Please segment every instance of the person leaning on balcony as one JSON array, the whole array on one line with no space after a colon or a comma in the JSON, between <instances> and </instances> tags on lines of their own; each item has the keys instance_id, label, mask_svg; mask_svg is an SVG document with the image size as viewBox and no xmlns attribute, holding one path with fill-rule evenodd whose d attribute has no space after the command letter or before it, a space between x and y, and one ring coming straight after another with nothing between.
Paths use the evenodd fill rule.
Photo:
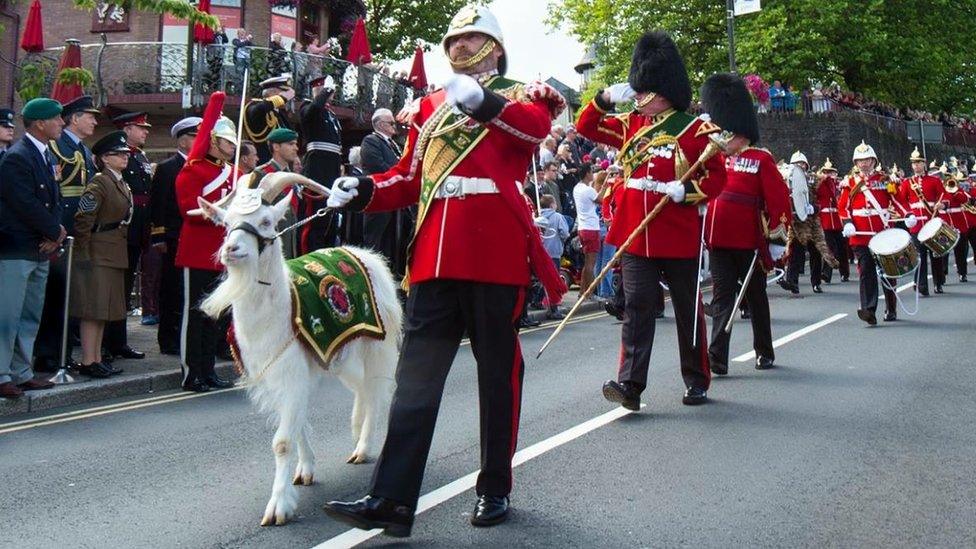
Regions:
<instances>
[{"instance_id":1,"label":"person leaning on balcony","mask_svg":"<svg viewBox=\"0 0 976 549\"><path fill-rule=\"evenodd\" d=\"M249 66L251 53L250 49L253 45L253 35L249 34L245 29L241 28L237 30L237 37L231 41L234 47L233 52L234 63L239 81L243 79L244 70Z\"/></svg>"},{"instance_id":2,"label":"person leaning on balcony","mask_svg":"<svg viewBox=\"0 0 976 549\"><path fill-rule=\"evenodd\" d=\"M125 321L127 305L124 293L126 271L128 267L128 226L133 217L133 195L121 174L129 162L131 152L124 131L115 131L105 136L94 145L93 152L101 170L87 185L81 197L75 217L76 234L70 308L71 316L79 319L82 350L80 372L94 378L106 378L121 371L103 362L101 347L107 321Z\"/></svg>"},{"instance_id":3,"label":"person leaning on balcony","mask_svg":"<svg viewBox=\"0 0 976 549\"><path fill-rule=\"evenodd\" d=\"M262 164L270 161L271 155L267 140L268 135L276 128L283 128L292 129L293 127L287 115L286 104L295 97L295 91L292 86L290 77L286 75L266 79L260 83L262 98L249 100L246 107L244 122L244 133L249 140L255 143L258 153L258 163Z\"/></svg>"}]
</instances>

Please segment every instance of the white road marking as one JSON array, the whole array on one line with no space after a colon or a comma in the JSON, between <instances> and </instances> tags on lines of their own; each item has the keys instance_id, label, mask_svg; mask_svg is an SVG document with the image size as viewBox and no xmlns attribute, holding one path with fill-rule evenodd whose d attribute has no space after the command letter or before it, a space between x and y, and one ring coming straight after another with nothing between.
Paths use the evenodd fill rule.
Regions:
<instances>
[{"instance_id":1,"label":"white road marking","mask_svg":"<svg viewBox=\"0 0 976 549\"><path fill-rule=\"evenodd\" d=\"M513 457L513 468L599 428L633 412L619 407L519 451ZM419 498L416 514L418 515L474 487L479 470L466 475ZM367 530L351 529L316 546L312 549L324 549L349 548L364 542L382 533L381 529Z\"/></svg>"},{"instance_id":2,"label":"white road marking","mask_svg":"<svg viewBox=\"0 0 976 549\"><path fill-rule=\"evenodd\" d=\"M798 330L778 339L773 342L773 347L777 348L821 328L848 316L846 313L838 313L828 318ZM755 350L749 352L736 357L732 360L735 362L745 362L755 359Z\"/></svg>"}]
</instances>

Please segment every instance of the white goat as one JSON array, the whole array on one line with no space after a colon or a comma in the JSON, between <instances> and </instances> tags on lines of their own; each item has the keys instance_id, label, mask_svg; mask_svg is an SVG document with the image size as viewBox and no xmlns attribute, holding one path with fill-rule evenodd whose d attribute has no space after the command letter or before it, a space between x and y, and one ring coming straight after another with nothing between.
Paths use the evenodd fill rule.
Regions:
<instances>
[{"instance_id":1,"label":"white goat","mask_svg":"<svg viewBox=\"0 0 976 549\"><path fill-rule=\"evenodd\" d=\"M262 526L285 523L296 512L297 492L294 485L310 485L313 479L314 457L309 443L308 404L312 391L327 374L325 367L355 394L351 423L356 446L347 463L364 463L378 453L378 428L385 425L393 390L402 315L392 276L383 257L365 249L346 247L366 267L374 289L379 316L387 332L383 340L361 337L348 342L326 366L297 339L293 328L290 278L283 258L280 239L274 238L276 226L289 208L291 192L274 204L269 203L285 189L296 183L323 196L329 190L297 174L277 173L262 178L258 191L238 190L214 205L199 198L200 211L210 220L227 228L227 234L218 255L226 269L226 277L201 306L206 314L216 318L230 307L240 355L247 377L253 380L248 393L262 410L273 414L279 423L272 442L276 465L272 493L261 522ZM292 480L288 477L297 456L297 466Z\"/></svg>"}]
</instances>

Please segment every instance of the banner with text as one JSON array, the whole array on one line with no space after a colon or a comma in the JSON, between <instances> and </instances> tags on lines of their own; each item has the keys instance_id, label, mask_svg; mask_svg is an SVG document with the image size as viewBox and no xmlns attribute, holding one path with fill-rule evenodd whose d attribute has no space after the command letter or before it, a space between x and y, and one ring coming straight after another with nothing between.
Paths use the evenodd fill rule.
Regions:
<instances>
[{"instance_id":1,"label":"banner with text","mask_svg":"<svg viewBox=\"0 0 976 549\"><path fill-rule=\"evenodd\" d=\"M737 16L748 14L761 11L761 0L735 0L734 5L734 15Z\"/></svg>"}]
</instances>

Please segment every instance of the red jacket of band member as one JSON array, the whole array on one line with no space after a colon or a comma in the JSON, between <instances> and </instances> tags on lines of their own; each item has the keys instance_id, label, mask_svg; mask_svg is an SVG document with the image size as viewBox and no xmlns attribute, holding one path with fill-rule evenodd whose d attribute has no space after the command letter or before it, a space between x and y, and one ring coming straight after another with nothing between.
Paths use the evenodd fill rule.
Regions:
<instances>
[{"instance_id":1,"label":"red jacket of band member","mask_svg":"<svg viewBox=\"0 0 976 549\"><path fill-rule=\"evenodd\" d=\"M963 191L965 200L960 203L960 207L965 203L976 204L976 187L970 183L965 191ZM976 212L972 208L965 210L965 219L967 223L967 229L972 229L976 228Z\"/></svg>"},{"instance_id":2,"label":"red jacket of band member","mask_svg":"<svg viewBox=\"0 0 976 549\"><path fill-rule=\"evenodd\" d=\"M816 206L818 210L822 227L826 231L834 230L839 232L843 228L839 214L838 207L838 197L839 193L838 182L835 177L825 177L821 181L816 190Z\"/></svg>"},{"instance_id":3,"label":"red jacket of band member","mask_svg":"<svg viewBox=\"0 0 976 549\"><path fill-rule=\"evenodd\" d=\"M683 203L669 202L627 249L627 253L644 257L661 258L693 258L698 256L702 224L696 204L719 195L725 183L724 155L720 153L709 159L685 186L686 196ZM593 100L580 113L576 125L580 134L594 141L620 149L646 126L662 124L670 116L684 114L669 110L652 118L636 113L625 115L611 115ZM620 247L666 194L627 187L614 212L614 220L608 232L606 241ZM709 134L721 130L699 118L695 118L674 138L689 167L695 163L709 143ZM647 178L665 183L678 179L675 172L676 152L672 148L669 153L655 155L632 170L630 178ZM646 136L652 141L657 137L652 129Z\"/></svg>"},{"instance_id":4,"label":"red jacket of band member","mask_svg":"<svg viewBox=\"0 0 976 549\"><path fill-rule=\"evenodd\" d=\"M705 235L707 245L712 248L755 250L773 240L785 246L791 217L791 201L789 191L778 170L774 159L768 151L758 148L747 148L738 155L726 158L727 179L721 194L709 202L706 220ZM767 226L764 228L760 215L765 216ZM755 200L751 205L749 199Z\"/></svg>"},{"instance_id":5,"label":"red jacket of band member","mask_svg":"<svg viewBox=\"0 0 976 549\"><path fill-rule=\"evenodd\" d=\"M449 279L524 286L529 283L529 236L501 194L475 194L462 197L433 199L412 243L409 264L411 284L434 279ZM490 179L498 186L521 187L535 148L552 128L548 105L540 100L531 102L507 101L500 114L485 124L487 134L464 159L449 172L453 176ZM444 101L444 92L440 90L422 99L409 131L405 149L399 163L384 173L371 176L374 183L371 200L364 210L368 212L392 211L417 203L420 198L423 162L417 150L417 140L423 124Z\"/></svg>"},{"instance_id":6,"label":"red jacket of band member","mask_svg":"<svg viewBox=\"0 0 976 549\"><path fill-rule=\"evenodd\" d=\"M901 217L907 210L895 197L887 191L889 181L885 176L875 173L870 176L863 184L856 184L862 180L859 175L848 178L847 183L842 189L838 205L839 213L843 223L852 222L857 232L876 233L889 228L885 223L881 215L874 212L869 215L862 215L868 210L875 210L873 203L867 198L867 192L871 194L883 210L892 210L892 217ZM849 241L851 246L867 246L873 235L855 235L850 237ZM852 194L857 186L857 193Z\"/></svg>"},{"instance_id":7,"label":"red jacket of band member","mask_svg":"<svg viewBox=\"0 0 976 549\"><path fill-rule=\"evenodd\" d=\"M946 191L944 185L940 180L939 184L944 193L942 197L943 211L940 215L943 220L955 228L964 233L972 227L976 226L973 222L976 218L971 214L969 214L961 207L969 201L969 195L960 188L953 192Z\"/></svg>"},{"instance_id":8,"label":"red jacket of band member","mask_svg":"<svg viewBox=\"0 0 976 549\"><path fill-rule=\"evenodd\" d=\"M932 219L932 211L942 200L944 193L944 187L937 177L925 175L927 176L914 176L901 181L898 197L901 203L911 210L918 220L918 224L909 231L916 235L921 229L923 224ZM915 186L920 187L916 190Z\"/></svg>"},{"instance_id":9,"label":"red jacket of band member","mask_svg":"<svg viewBox=\"0 0 976 549\"><path fill-rule=\"evenodd\" d=\"M230 192L237 174L224 163L208 156L212 130L221 113L224 97L223 92L216 92L211 96L186 163L176 178L175 187L178 207L183 218L175 261L178 267L215 271L222 271L223 267L216 256L224 238L224 228L213 223L202 216L191 216L186 213L199 207L197 199L201 197L210 202L215 202Z\"/></svg>"}]
</instances>

